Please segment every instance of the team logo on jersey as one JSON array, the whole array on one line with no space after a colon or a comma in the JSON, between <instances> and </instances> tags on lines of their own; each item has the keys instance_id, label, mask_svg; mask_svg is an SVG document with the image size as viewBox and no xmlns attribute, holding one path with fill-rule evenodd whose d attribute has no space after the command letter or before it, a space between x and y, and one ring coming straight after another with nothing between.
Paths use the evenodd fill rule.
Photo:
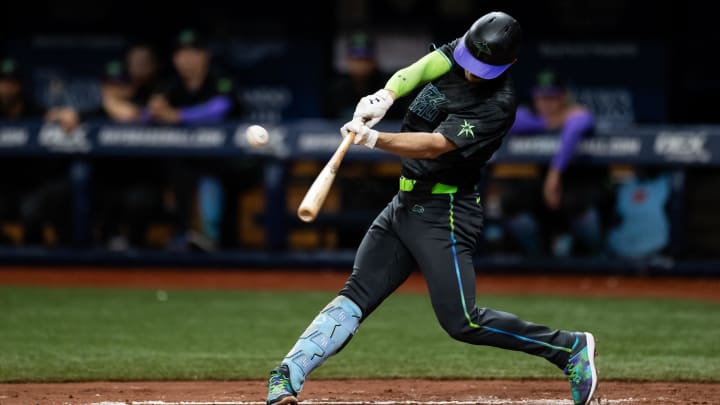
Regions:
<instances>
[{"instance_id":1,"label":"team logo on jersey","mask_svg":"<svg viewBox=\"0 0 720 405\"><path fill-rule=\"evenodd\" d=\"M465 119L463 124L461 124L461 128L458 134L457 135L458 137L462 137L475 138L475 135L473 131L474 125L472 125L466 120Z\"/></svg>"},{"instance_id":2,"label":"team logo on jersey","mask_svg":"<svg viewBox=\"0 0 720 405\"><path fill-rule=\"evenodd\" d=\"M440 112L439 106L450 102L448 99L437 87L430 83L423 88L423 89L414 100L409 107L409 110L421 117L429 122L433 122L438 116Z\"/></svg>"},{"instance_id":3,"label":"team logo on jersey","mask_svg":"<svg viewBox=\"0 0 720 405\"><path fill-rule=\"evenodd\" d=\"M483 41L472 41L475 46L477 50L477 55L475 55L479 58L482 54L491 55L492 55L491 49L490 48L487 42Z\"/></svg>"}]
</instances>

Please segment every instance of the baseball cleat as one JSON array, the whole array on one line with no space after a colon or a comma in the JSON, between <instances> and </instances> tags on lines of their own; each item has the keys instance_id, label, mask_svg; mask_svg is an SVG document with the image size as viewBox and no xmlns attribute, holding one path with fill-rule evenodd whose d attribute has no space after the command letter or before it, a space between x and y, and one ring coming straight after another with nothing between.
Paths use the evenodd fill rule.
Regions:
<instances>
[{"instance_id":1,"label":"baseball cleat","mask_svg":"<svg viewBox=\"0 0 720 405\"><path fill-rule=\"evenodd\" d=\"M267 405L298 405L297 394L293 389L291 385L288 365L283 364L271 371L268 386L268 390Z\"/></svg>"},{"instance_id":2,"label":"baseball cleat","mask_svg":"<svg viewBox=\"0 0 720 405\"><path fill-rule=\"evenodd\" d=\"M592 399L594 393L597 387L597 372L595 364L595 356L596 342L594 337L590 332L577 333L573 349L564 371L570 381L572 397L575 405L588 405Z\"/></svg>"}]
</instances>

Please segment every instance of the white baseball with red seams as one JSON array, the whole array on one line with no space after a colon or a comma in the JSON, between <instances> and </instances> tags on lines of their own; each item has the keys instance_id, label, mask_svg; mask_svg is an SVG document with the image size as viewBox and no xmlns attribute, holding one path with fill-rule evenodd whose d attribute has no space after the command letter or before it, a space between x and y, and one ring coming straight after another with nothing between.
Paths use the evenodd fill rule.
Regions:
<instances>
[{"instance_id":1,"label":"white baseball with red seams","mask_svg":"<svg viewBox=\"0 0 720 405\"><path fill-rule=\"evenodd\" d=\"M259 125L250 125L246 130L246 137L249 144L250 145L257 148L265 146L269 140L269 135L267 130L263 127Z\"/></svg>"}]
</instances>

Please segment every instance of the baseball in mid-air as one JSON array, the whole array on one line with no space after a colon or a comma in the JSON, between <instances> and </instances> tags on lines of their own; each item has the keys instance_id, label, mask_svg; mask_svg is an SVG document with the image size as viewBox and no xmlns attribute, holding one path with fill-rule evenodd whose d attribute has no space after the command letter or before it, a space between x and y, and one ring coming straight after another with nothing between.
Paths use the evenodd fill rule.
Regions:
<instances>
[{"instance_id":1,"label":"baseball in mid-air","mask_svg":"<svg viewBox=\"0 0 720 405\"><path fill-rule=\"evenodd\" d=\"M259 148L264 146L268 143L269 139L269 135L267 130L263 127L259 125L250 125L246 130L246 137L249 144L253 147Z\"/></svg>"}]
</instances>

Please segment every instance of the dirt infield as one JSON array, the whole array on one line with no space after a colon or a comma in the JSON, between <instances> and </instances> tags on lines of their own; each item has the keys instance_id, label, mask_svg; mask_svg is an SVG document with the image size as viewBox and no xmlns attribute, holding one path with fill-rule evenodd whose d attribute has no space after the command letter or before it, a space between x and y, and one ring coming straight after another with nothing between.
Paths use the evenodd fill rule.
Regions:
<instances>
[{"instance_id":1,"label":"dirt infield","mask_svg":"<svg viewBox=\"0 0 720 405\"><path fill-rule=\"evenodd\" d=\"M306 290L337 291L342 287L349 274L345 271L250 270L241 271L200 269L186 270L133 268L129 269L103 269L83 268L79 269L7 268L0 267L0 285L20 285L86 287L116 287L186 289L234 289L291 290ZM480 274L477 278L477 294L522 294L609 297L641 297L674 298L720 301L720 278L642 277L617 276L511 275L505 276ZM400 287L399 292L426 292L425 282L421 274L415 273Z\"/></svg>"},{"instance_id":2,"label":"dirt infield","mask_svg":"<svg viewBox=\"0 0 720 405\"><path fill-rule=\"evenodd\" d=\"M555 380L413 380L409 379L377 380L313 380L308 382L301 396L302 402L309 405L399 405L570 404L568 383L559 378ZM120 287L170 289L175 288L293 290L339 290L349 273L338 271L306 272L292 271L159 270L155 269L73 269L0 268L0 285ZM243 405L264 405L265 380L252 381L108 382L33 384L0 384L0 405L29 404L176 405L230 404ZM685 298L720 302L720 279L648 278L630 277L506 276L480 276L477 281L478 294L546 294L572 296ZM600 381L597 404L720 404L720 384L671 382L638 383L638 382ZM399 290L405 292L426 292L423 276L415 274Z\"/></svg>"},{"instance_id":3,"label":"dirt infield","mask_svg":"<svg viewBox=\"0 0 720 405\"><path fill-rule=\"evenodd\" d=\"M308 382L301 396L301 404L312 405L393 405L469 405L478 404L531 405L570 404L568 385L565 381L530 380L522 381L486 380L478 381L456 380L403 380L314 380ZM264 405L266 381L237 381L231 382L189 381L185 382L106 382L35 384L0 384L0 404L7 405L49 404L95 405L201 405L210 404L233 405ZM720 385L697 383L657 383L601 382L598 388L595 404L652 404L656 405L673 404L720 404Z\"/></svg>"}]
</instances>

